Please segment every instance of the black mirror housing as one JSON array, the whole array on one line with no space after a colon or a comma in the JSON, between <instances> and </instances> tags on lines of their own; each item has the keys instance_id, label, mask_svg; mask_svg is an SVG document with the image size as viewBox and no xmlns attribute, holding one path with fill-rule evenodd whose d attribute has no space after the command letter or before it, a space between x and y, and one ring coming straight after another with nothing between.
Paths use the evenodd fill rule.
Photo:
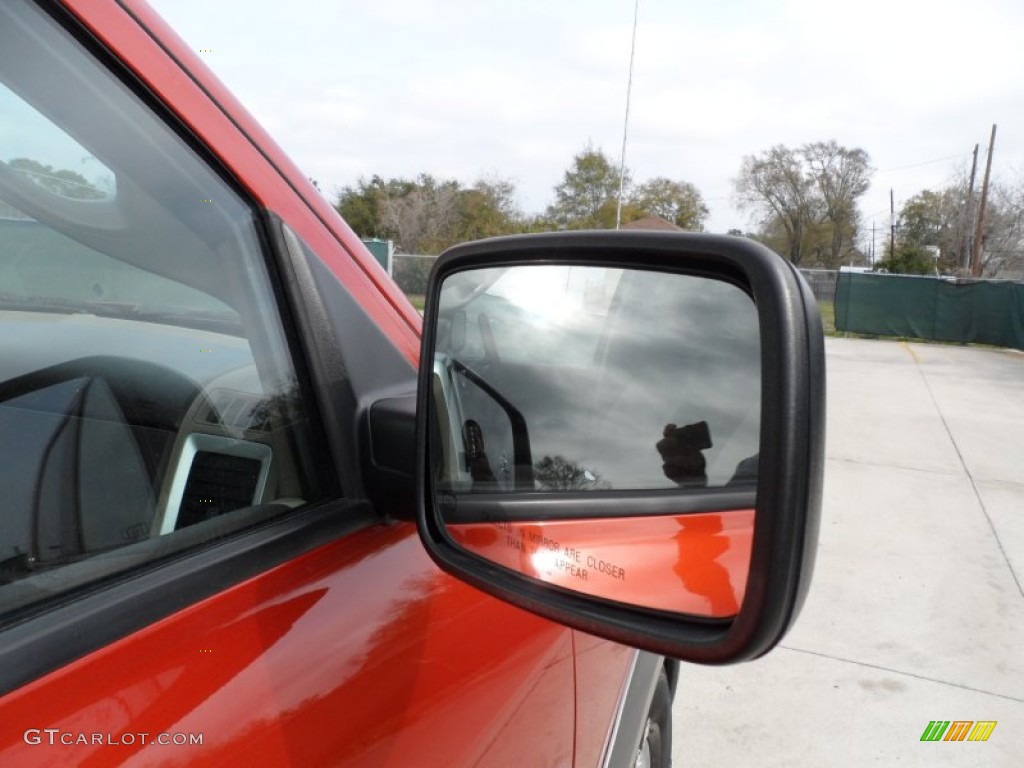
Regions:
<instances>
[{"instance_id":1,"label":"black mirror housing","mask_svg":"<svg viewBox=\"0 0 1024 768\"><path fill-rule=\"evenodd\" d=\"M546 618L611 640L691 662L717 664L756 658L777 645L798 614L811 581L819 526L824 453L825 373L823 334L818 306L805 281L791 264L756 242L740 237L671 232L603 231L555 233L492 239L456 246L439 257L429 279L417 399L416 458L417 523L423 544L440 568L488 593ZM607 329L622 317L625 285L654 279L709 289L672 294L665 306L685 313L726 284L749 297L760 373L759 427L749 488L705 478L699 488L689 487L665 468L676 483L583 482L557 490L533 482L534 470L550 469L552 456L524 458L543 440L543 422L529 411L543 398L527 394L548 368L512 362L500 345L523 335L518 323L530 313L512 302L488 295L502 322L476 315L482 338L476 351L461 330L455 347L446 328L466 326L466 314L505 269L544 266L569 270L602 269L614 274L600 323L586 317L598 341L594 377L614 354L600 345L620 343ZM508 422L518 481L483 483L477 467L483 443L477 420L463 419L457 393L471 377ZM728 571L738 601L732 611L705 611L675 597L693 589L693 571L722 573L719 549L745 541L741 566ZM715 520L714 533L677 533L681 546L667 550L659 532L646 545L623 551L626 534L638 525L662 532L669 518L685 529L691 521ZM695 418L696 423L664 432L684 436L699 452L717 450L726 431ZM599 533L594 549L540 542L527 553L522 542L549 541L541 532L584 529ZM648 329L634 347L652 360L663 358ZM711 337L728 315L693 314ZM674 563L660 572L647 567L663 551L670 551ZM507 540L515 556L501 542L511 528L526 526L531 533ZM446 396L439 387L439 370L451 373ZM721 520L729 531L745 530L728 541ZM580 467L575 476L598 477ZM627 552L616 562L607 552ZM647 601L648 591L664 596Z\"/></svg>"}]
</instances>

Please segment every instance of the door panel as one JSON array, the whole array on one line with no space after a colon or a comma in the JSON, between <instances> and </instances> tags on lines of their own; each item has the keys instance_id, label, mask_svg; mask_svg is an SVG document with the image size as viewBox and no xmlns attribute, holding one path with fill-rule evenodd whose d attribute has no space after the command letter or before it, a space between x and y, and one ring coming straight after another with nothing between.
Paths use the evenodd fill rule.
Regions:
<instances>
[{"instance_id":1,"label":"door panel","mask_svg":"<svg viewBox=\"0 0 1024 768\"><path fill-rule=\"evenodd\" d=\"M0 765L76 765L547 766L561 768L573 762L575 698L572 635L564 628L505 605L441 573L428 559L411 525L376 524L318 548L175 613L0 697ZM253 203L274 210L303 238L404 361L416 363L419 319L328 205L176 37L144 6L90 1L68 3L102 43L146 83L145 97L163 100L219 162ZM345 328L336 328L339 346L372 343ZM211 345L196 343L192 352L205 364ZM215 205L204 195L195 194L196 209ZM222 550L213 545L202 552L211 559L224 556ZM160 613L140 600L138 616ZM194 743L158 743L163 734ZM146 619L115 627L123 635ZM192 555L181 555L175 565L190 566ZM162 578L163 564L146 575Z\"/></svg>"},{"instance_id":2,"label":"door panel","mask_svg":"<svg viewBox=\"0 0 1024 768\"><path fill-rule=\"evenodd\" d=\"M427 559L411 525L376 526L308 554L168 618L0 699L0 721L12 726L0 748L0 765L134 765L543 766L560 767L572 764L574 700L572 645L569 631L493 600L439 572ZM163 734L202 734L202 745L140 743ZM57 729L55 744L26 742L26 730ZM81 744L97 735L112 743ZM604 677L621 677L621 670L604 670Z\"/></svg>"},{"instance_id":3,"label":"door panel","mask_svg":"<svg viewBox=\"0 0 1024 768\"><path fill-rule=\"evenodd\" d=\"M633 648L610 642L579 631L573 633L576 652L576 704L577 708L576 727L576 749L575 768L592 768L598 765L614 724L620 702L627 681L626 676L637 651Z\"/></svg>"}]
</instances>

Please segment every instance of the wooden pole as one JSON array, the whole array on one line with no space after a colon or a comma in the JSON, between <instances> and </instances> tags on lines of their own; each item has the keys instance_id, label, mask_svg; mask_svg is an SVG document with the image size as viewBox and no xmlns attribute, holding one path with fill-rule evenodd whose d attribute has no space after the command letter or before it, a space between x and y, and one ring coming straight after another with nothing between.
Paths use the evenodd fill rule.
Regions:
<instances>
[{"instance_id":1,"label":"wooden pole","mask_svg":"<svg viewBox=\"0 0 1024 768\"><path fill-rule=\"evenodd\" d=\"M997 125L993 124L991 133L985 172L982 187L979 205L979 210L973 246L971 266L971 275L978 278L981 273L981 259L984 242L984 232L988 191Z\"/></svg>"},{"instance_id":2,"label":"wooden pole","mask_svg":"<svg viewBox=\"0 0 1024 768\"><path fill-rule=\"evenodd\" d=\"M975 222L974 215L974 193L979 145L975 144L966 205L965 218L963 225L963 240L961 244L960 264L965 271L970 269L973 246L972 230Z\"/></svg>"},{"instance_id":3,"label":"wooden pole","mask_svg":"<svg viewBox=\"0 0 1024 768\"><path fill-rule=\"evenodd\" d=\"M890 190L891 231L890 240L891 238L890 249L889 259L895 260L895 244L896 222L896 218L894 204L894 195L892 187Z\"/></svg>"}]
</instances>

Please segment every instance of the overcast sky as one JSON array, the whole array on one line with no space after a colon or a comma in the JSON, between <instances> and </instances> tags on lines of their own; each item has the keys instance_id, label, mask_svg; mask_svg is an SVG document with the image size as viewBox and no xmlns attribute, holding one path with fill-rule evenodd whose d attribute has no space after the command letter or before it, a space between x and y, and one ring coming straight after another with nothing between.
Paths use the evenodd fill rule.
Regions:
<instances>
[{"instance_id":1,"label":"overcast sky","mask_svg":"<svg viewBox=\"0 0 1024 768\"><path fill-rule=\"evenodd\" d=\"M617 160L621 148L634 0L365 0L355 1L149 0L159 12L202 57L310 177L332 198L341 187L373 174L408 177L424 172L469 183L482 175L499 175L516 181L521 207L530 214L543 210L574 155L589 142ZM992 123L999 123L993 173L1009 181L1024 173L1024 3L1020 0L863 0L839 3L822 0L641 0L627 159L636 182L659 175L695 183L712 210L708 230L749 229L754 225L731 204L732 183L744 155L757 154L778 143L794 146L828 138L867 151L877 172L862 205L865 226L888 227L889 187L894 187L897 203L926 187L939 186L968 162L975 142L985 148Z\"/></svg>"}]
</instances>

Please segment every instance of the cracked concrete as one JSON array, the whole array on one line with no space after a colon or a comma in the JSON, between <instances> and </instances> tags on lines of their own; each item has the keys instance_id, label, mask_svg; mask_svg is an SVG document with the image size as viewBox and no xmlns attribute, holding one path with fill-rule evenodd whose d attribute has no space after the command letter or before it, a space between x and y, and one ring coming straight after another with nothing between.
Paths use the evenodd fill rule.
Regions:
<instances>
[{"instance_id":1,"label":"cracked concrete","mask_svg":"<svg viewBox=\"0 0 1024 768\"><path fill-rule=\"evenodd\" d=\"M1002 350L866 340L828 339L828 436L823 521L814 582L802 615L784 642L763 660L726 668L684 667L674 709L674 763L679 766L817 766L822 765L1021 766L1024 756L1024 354ZM998 720L988 742L920 742L930 720Z\"/></svg>"}]
</instances>

